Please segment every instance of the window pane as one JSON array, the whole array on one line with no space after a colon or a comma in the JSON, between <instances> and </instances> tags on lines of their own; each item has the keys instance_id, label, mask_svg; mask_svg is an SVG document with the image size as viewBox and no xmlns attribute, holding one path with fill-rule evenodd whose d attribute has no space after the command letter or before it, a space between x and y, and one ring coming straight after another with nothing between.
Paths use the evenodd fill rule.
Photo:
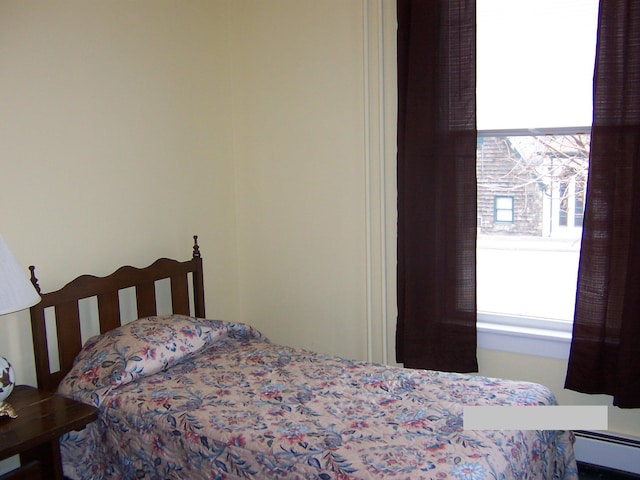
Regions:
<instances>
[{"instance_id":1,"label":"window pane","mask_svg":"<svg viewBox=\"0 0 640 480\"><path fill-rule=\"evenodd\" d=\"M477 124L479 130L590 126L592 121L592 91L597 25L598 0L477 0Z\"/></svg>"},{"instance_id":2,"label":"window pane","mask_svg":"<svg viewBox=\"0 0 640 480\"><path fill-rule=\"evenodd\" d=\"M513 222L513 216L511 211L501 210L497 210L496 213L496 221L501 222Z\"/></svg>"},{"instance_id":3,"label":"window pane","mask_svg":"<svg viewBox=\"0 0 640 480\"><path fill-rule=\"evenodd\" d=\"M513 206L513 201L512 197L497 197L496 200L496 208L499 210L511 210Z\"/></svg>"},{"instance_id":4,"label":"window pane","mask_svg":"<svg viewBox=\"0 0 640 480\"><path fill-rule=\"evenodd\" d=\"M585 134L526 136L512 135L479 137L477 154L478 204L477 294L478 311L518 316L530 316L572 321L573 316L583 210L588 167L590 136Z\"/></svg>"}]
</instances>

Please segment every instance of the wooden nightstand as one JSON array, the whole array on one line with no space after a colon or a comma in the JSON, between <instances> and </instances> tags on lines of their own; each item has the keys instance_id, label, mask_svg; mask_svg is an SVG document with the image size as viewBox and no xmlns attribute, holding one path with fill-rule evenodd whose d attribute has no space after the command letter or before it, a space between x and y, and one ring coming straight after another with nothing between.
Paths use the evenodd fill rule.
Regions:
<instances>
[{"instance_id":1,"label":"wooden nightstand","mask_svg":"<svg viewBox=\"0 0 640 480\"><path fill-rule=\"evenodd\" d=\"M21 385L15 387L13 392L7 400L17 412L18 418L0 417L0 460L19 454L21 467L0 477L0 480L27 480L44 478L62 480L63 478L58 438L68 431L81 429L97 418L97 412L95 408L49 392L45 392L29 386Z\"/></svg>"}]
</instances>

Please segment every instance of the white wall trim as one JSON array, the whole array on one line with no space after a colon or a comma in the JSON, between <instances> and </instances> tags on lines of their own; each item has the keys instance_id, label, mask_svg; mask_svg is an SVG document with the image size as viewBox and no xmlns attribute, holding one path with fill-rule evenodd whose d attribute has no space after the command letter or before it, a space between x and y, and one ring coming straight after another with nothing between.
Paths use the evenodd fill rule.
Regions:
<instances>
[{"instance_id":1,"label":"white wall trim","mask_svg":"<svg viewBox=\"0 0 640 480\"><path fill-rule=\"evenodd\" d=\"M372 125L371 113L372 105L370 78L371 74L370 59L371 54L370 47L370 13L368 0L363 0L363 77L364 137L365 209L365 254L366 290L366 311L367 361L373 361L373 327L374 303L372 287L373 282L372 263L372 219L375 213L372 209L372 183L371 179L372 163L372 137L371 133Z\"/></svg>"},{"instance_id":2,"label":"white wall trim","mask_svg":"<svg viewBox=\"0 0 640 480\"><path fill-rule=\"evenodd\" d=\"M479 313L477 322L478 334L478 348L547 357L568 360L572 333L572 325L568 322L526 317L517 317L493 314L485 314Z\"/></svg>"},{"instance_id":3,"label":"white wall trim","mask_svg":"<svg viewBox=\"0 0 640 480\"><path fill-rule=\"evenodd\" d=\"M388 228L386 210L387 194L386 164L386 147L387 119L385 89L385 19L383 8L383 0L378 0L379 21L378 26L378 48L380 59L378 66L378 83L379 113L380 118L378 136L379 150L381 154L381 161L378 166L379 170L379 187L380 191L379 204L381 220L379 231L381 244L380 251L381 283L381 334L382 360L383 364L388 364L388 337L387 333L388 315L388 293L387 232Z\"/></svg>"},{"instance_id":4,"label":"white wall trim","mask_svg":"<svg viewBox=\"0 0 640 480\"><path fill-rule=\"evenodd\" d=\"M392 337L395 327L396 296L395 289L396 181L395 167L396 163L396 64L395 43L396 21L395 3L382 0L363 0L362 6L364 31L363 35L365 158L366 273L367 295L367 360L387 364L391 353L395 348Z\"/></svg>"}]
</instances>

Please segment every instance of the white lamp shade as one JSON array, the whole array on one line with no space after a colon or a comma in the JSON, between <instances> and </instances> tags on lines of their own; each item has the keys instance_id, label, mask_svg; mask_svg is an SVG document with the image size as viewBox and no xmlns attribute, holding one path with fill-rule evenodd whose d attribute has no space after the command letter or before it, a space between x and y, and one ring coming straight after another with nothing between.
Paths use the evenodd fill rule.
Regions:
<instances>
[{"instance_id":1,"label":"white lamp shade","mask_svg":"<svg viewBox=\"0 0 640 480\"><path fill-rule=\"evenodd\" d=\"M28 278L25 271L9 249L2 236L0 234L0 315L16 312L31 307L40 301L40 297Z\"/></svg>"}]
</instances>

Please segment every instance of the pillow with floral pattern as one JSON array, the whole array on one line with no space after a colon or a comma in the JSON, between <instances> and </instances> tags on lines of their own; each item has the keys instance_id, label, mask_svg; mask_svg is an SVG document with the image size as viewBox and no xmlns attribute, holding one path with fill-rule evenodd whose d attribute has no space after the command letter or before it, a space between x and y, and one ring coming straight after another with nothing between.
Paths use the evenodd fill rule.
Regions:
<instances>
[{"instance_id":1,"label":"pillow with floral pattern","mask_svg":"<svg viewBox=\"0 0 640 480\"><path fill-rule=\"evenodd\" d=\"M182 315L165 315L141 318L88 340L76 358L72 368L59 385L58 392L83 402L99 405L102 397L118 386L134 381L139 377L151 375L175 364L186 356L199 350L216 339L228 335L222 321L204 320Z\"/></svg>"}]
</instances>

